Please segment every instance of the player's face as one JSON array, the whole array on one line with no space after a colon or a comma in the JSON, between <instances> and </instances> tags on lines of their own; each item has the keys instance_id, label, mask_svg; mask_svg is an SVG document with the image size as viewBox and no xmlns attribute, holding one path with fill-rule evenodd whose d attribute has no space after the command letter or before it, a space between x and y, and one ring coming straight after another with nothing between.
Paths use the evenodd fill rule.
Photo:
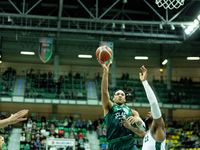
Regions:
<instances>
[{"instance_id":1,"label":"player's face","mask_svg":"<svg viewBox=\"0 0 200 150\"><path fill-rule=\"evenodd\" d=\"M145 116L145 120L146 120L150 119L148 118L153 119L153 117L151 112L152 111L148 112L146 118Z\"/></svg>"},{"instance_id":2,"label":"player's face","mask_svg":"<svg viewBox=\"0 0 200 150\"><path fill-rule=\"evenodd\" d=\"M114 98L113 99L114 103L119 104L120 105L125 103L126 101L124 93L117 92L119 93L115 94Z\"/></svg>"},{"instance_id":3,"label":"player's face","mask_svg":"<svg viewBox=\"0 0 200 150\"><path fill-rule=\"evenodd\" d=\"M2 137L0 137L0 146L1 150L4 144L5 146L4 138Z\"/></svg>"}]
</instances>

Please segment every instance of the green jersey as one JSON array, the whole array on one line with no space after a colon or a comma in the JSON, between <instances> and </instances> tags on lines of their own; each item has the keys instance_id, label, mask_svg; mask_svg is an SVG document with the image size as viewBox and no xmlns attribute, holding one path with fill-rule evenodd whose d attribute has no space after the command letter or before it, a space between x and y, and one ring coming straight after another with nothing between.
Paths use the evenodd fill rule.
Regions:
<instances>
[{"instance_id":1,"label":"green jersey","mask_svg":"<svg viewBox=\"0 0 200 150\"><path fill-rule=\"evenodd\" d=\"M113 104L113 106L109 111L107 115L106 114L105 118L107 129L107 139L108 141L114 139L129 135L134 133L124 127L122 120L122 118L129 118L127 117L132 116L132 112L130 108L126 106L125 105L121 107L115 104Z\"/></svg>"}]
</instances>

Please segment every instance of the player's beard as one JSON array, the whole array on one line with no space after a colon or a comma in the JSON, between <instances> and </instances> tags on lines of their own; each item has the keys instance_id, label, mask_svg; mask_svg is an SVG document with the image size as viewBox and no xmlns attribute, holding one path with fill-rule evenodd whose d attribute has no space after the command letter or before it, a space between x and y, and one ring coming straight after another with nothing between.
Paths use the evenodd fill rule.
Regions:
<instances>
[{"instance_id":1,"label":"player's beard","mask_svg":"<svg viewBox=\"0 0 200 150\"><path fill-rule=\"evenodd\" d=\"M153 118L149 117L149 118L145 120L146 130L149 130L149 125L153 122Z\"/></svg>"}]
</instances>

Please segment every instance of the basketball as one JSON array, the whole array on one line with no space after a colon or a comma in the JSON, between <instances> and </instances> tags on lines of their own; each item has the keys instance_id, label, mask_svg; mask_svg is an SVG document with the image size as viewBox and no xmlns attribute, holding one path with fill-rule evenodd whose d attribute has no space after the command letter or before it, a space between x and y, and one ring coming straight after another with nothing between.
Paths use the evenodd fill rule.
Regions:
<instances>
[{"instance_id":1,"label":"basketball","mask_svg":"<svg viewBox=\"0 0 200 150\"><path fill-rule=\"evenodd\" d=\"M111 48L105 45L98 47L96 51L96 57L100 60L104 62L109 61L111 59L112 55L112 50L110 49Z\"/></svg>"}]
</instances>

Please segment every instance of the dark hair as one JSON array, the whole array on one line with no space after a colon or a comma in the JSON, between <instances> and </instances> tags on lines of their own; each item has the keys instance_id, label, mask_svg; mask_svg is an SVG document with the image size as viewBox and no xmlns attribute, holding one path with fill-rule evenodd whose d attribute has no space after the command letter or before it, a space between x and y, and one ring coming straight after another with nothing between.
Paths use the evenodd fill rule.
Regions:
<instances>
[{"instance_id":1,"label":"dark hair","mask_svg":"<svg viewBox=\"0 0 200 150\"><path fill-rule=\"evenodd\" d=\"M162 110L161 109L161 114L164 121L166 120L166 113Z\"/></svg>"}]
</instances>

